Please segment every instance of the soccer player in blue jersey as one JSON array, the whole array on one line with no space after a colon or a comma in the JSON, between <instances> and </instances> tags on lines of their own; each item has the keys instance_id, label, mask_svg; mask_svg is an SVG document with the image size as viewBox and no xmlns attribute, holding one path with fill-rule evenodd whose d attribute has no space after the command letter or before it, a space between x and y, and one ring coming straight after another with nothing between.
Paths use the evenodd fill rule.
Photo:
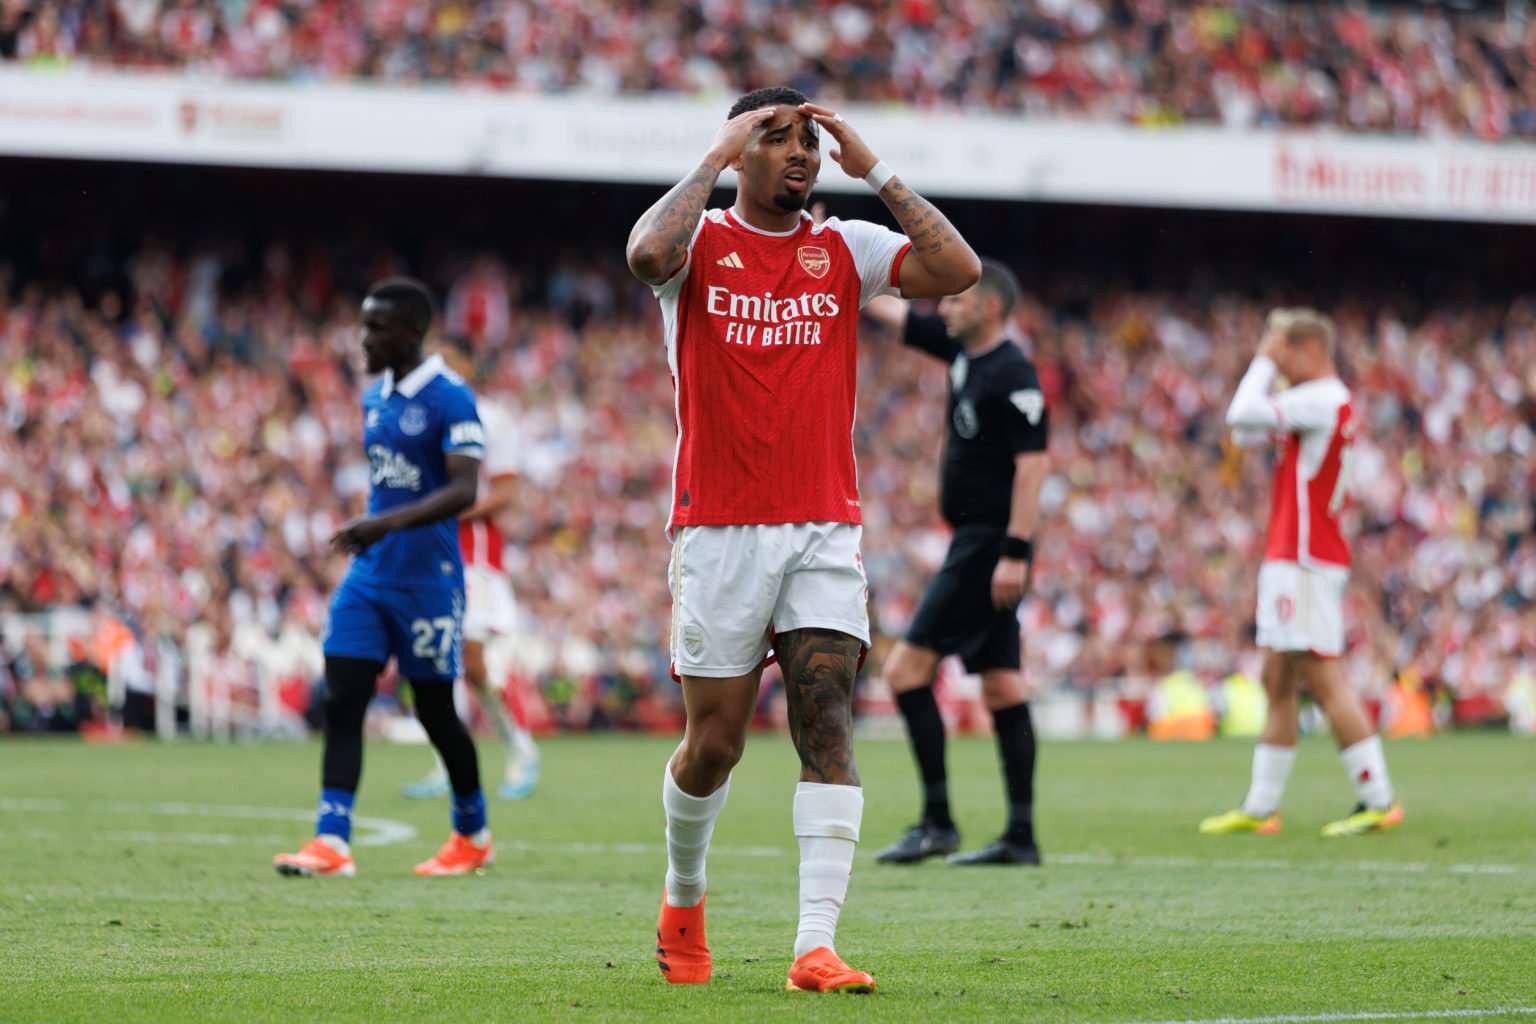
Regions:
<instances>
[{"instance_id":1,"label":"soccer player in blue jersey","mask_svg":"<svg viewBox=\"0 0 1536 1024\"><path fill-rule=\"evenodd\" d=\"M400 675L412 683L418 717L446 766L452 789L452 836L433 858L415 867L417 875L466 875L490 863L493 853L473 741L454 709L453 683L462 672L464 575L455 517L474 503L484 440L472 390L436 356L425 358L422 346L433 317L433 301L424 284L397 277L375 284L361 306L362 344L368 373L383 375L366 392L363 403L366 448L371 464L371 488L367 514L348 523L330 539L334 549L355 556L349 572L333 597L324 640L326 693L322 783L315 838L299 852L274 857L276 870L290 876L355 875L356 869L349 847L353 803L361 774L364 717L385 663L394 656Z\"/></svg>"}]
</instances>

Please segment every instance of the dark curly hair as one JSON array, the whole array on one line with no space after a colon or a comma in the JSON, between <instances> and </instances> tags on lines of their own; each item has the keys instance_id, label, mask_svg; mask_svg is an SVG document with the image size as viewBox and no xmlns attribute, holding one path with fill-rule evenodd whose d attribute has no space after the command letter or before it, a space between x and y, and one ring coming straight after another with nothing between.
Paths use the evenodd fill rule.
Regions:
<instances>
[{"instance_id":1,"label":"dark curly hair","mask_svg":"<svg viewBox=\"0 0 1536 1024\"><path fill-rule=\"evenodd\" d=\"M796 106L808 102L808 98L797 89L787 86L771 86L754 90L740 97L731 107L727 119L732 119L744 113L766 107L781 105Z\"/></svg>"}]
</instances>

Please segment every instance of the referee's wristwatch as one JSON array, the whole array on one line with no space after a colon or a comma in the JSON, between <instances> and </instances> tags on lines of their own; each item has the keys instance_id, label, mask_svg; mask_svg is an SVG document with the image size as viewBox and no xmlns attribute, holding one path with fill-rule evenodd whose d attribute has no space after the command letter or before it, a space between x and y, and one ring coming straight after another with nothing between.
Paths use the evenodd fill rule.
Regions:
<instances>
[{"instance_id":1,"label":"referee's wristwatch","mask_svg":"<svg viewBox=\"0 0 1536 1024\"><path fill-rule=\"evenodd\" d=\"M1009 536L1004 537L1001 553L1002 557L1021 560L1032 563L1034 552L1033 540Z\"/></svg>"}]
</instances>

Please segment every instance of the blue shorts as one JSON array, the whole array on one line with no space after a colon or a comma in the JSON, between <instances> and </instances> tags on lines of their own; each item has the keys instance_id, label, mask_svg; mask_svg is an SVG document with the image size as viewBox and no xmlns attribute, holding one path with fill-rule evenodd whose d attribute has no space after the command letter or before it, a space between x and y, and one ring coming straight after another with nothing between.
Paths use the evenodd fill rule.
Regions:
<instances>
[{"instance_id":1,"label":"blue shorts","mask_svg":"<svg viewBox=\"0 0 1536 1024\"><path fill-rule=\"evenodd\" d=\"M323 641L324 655L385 662L393 655L400 675L414 682L452 681L462 674L464 595L462 586L443 587L429 586L397 587L356 580L349 575L333 595Z\"/></svg>"}]
</instances>

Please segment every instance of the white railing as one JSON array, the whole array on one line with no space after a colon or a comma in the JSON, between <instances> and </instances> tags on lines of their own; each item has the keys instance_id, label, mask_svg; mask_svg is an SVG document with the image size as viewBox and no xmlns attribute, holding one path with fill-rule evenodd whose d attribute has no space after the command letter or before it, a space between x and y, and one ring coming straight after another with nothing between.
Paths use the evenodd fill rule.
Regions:
<instances>
[{"instance_id":1,"label":"white railing","mask_svg":"<svg viewBox=\"0 0 1536 1024\"><path fill-rule=\"evenodd\" d=\"M0 68L0 155L441 174L669 185L687 173L717 129L730 98L545 96L359 83L305 84L218 81L180 75L75 68L64 72ZM957 114L848 104L841 110L912 187L935 197L949 197L1528 223L1536 222L1536 145L1352 134L1327 129L1233 130L1208 125L1152 129L988 113ZM823 192L866 191L862 182L825 168L818 187Z\"/></svg>"}]
</instances>

